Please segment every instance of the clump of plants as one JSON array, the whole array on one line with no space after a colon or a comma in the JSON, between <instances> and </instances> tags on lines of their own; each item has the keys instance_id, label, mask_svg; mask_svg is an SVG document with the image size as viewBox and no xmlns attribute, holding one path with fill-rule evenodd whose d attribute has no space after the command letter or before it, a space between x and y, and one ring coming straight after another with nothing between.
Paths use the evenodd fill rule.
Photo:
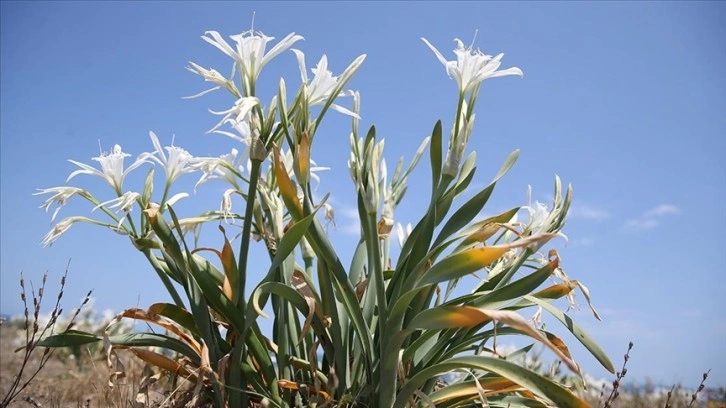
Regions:
<instances>
[{"instance_id":1,"label":"clump of plants","mask_svg":"<svg viewBox=\"0 0 726 408\"><path fill-rule=\"evenodd\" d=\"M239 146L218 157L196 157L179 146L164 146L153 132L149 134L155 150L140 154L128 168L120 145L94 159L101 168L71 160L77 168L66 181L85 175L100 177L110 187L111 199L72 185L41 190L38 194L50 194L43 207L56 206L53 216L73 197L83 198L105 219L74 215L59 221L42 242L49 246L77 222L92 223L124 236L146 258L173 301L124 310L107 327L126 319L144 321L162 331L99 335L71 328L38 343L47 347L68 347L103 342L109 366L116 368L123 350L161 371L173 373L185 387L183 403L221 407L272 406L402 407L407 406L588 406L567 384L520 363L518 357L529 352L534 344L544 345L578 378L582 376L564 340L577 339L610 373L616 371L603 351L554 300L572 297L578 287L589 302L588 288L564 274L557 251L546 246L562 233L573 192L555 178L552 204L530 203L481 219L496 185L518 159L518 150L506 157L500 171L481 190L473 191L477 154L466 150L474 131L475 109L482 82L497 77L523 74L519 68L500 69L502 54L490 56L456 41L455 60L448 60L424 38L457 86L456 113L450 125L437 120L407 166L402 158L390 173L384 157L384 142L373 125L361 132L360 93L349 90L350 81L363 64L366 55L358 56L338 77L328 70L326 55L309 71L303 51L292 49L300 68L301 86L291 94L283 77L274 95L258 95L256 86L265 66L303 38L293 32L267 50L273 38L251 30L226 40L214 30L201 37L233 60L234 69L230 77L192 62L187 68L215 86L199 95L220 90L232 95L231 107L214 113L221 117L210 131L238 140ZM321 169L311 158L329 136L319 131L323 120L332 110L351 118L349 171L356 190L361 235L350 264L344 264L324 225L334 214L327 197L314 194ZM397 208L407 192L407 179L426 153L431 177L426 210L413 226L395 229ZM197 174L197 186L216 180L227 184L218 209L190 216L176 213L173 206L190 194L174 190L176 180ZM203 224L218 225L218 248L197 247L196 242ZM498 354L497 343L504 336L530 340L531 344L505 356ZM540 314L547 312L565 329L556 333L522 316L526 313ZM124 182L129 172L147 169L144 185L130 186ZM263 245L268 259L251 259L250 245ZM264 309L271 310L272 331L263 332L259 319L268 317ZM235 212L232 200L245 202L243 212ZM118 368L110 380L124 374Z\"/></svg>"}]
</instances>

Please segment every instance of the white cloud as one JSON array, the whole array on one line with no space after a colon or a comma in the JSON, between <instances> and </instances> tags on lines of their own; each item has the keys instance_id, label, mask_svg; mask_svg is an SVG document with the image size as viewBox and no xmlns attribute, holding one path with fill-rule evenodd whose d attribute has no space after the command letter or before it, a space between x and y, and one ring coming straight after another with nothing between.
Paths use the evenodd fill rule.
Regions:
<instances>
[{"instance_id":1,"label":"white cloud","mask_svg":"<svg viewBox=\"0 0 726 408\"><path fill-rule=\"evenodd\" d=\"M644 217L660 217L664 216L678 214L682 211L677 206L669 204L661 204L645 212Z\"/></svg>"},{"instance_id":2,"label":"white cloud","mask_svg":"<svg viewBox=\"0 0 726 408\"><path fill-rule=\"evenodd\" d=\"M652 229L660 225L659 219L666 216L680 214L681 212L680 208L671 204L661 204L646 211L639 217L627 221L624 226L624 229L628 231L640 231Z\"/></svg>"},{"instance_id":3,"label":"white cloud","mask_svg":"<svg viewBox=\"0 0 726 408\"><path fill-rule=\"evenodd\" d=\"M573 204L569 212L569 217L574 218L589 219L587 220L601 221L609 217L610 215L608 212L600 208L595 207L583 204Z\"/></svg>"},{"instance_id":4,"label":"white cloud","mask_svg":"<svg viewBox=\"0 0 726 408\"><path fill-rule=\"evenodd\" d=\"M337 230L346 235L356 236L360 236L361 231L360 228L360 221L358 217L358 213L357 209L339 204L340 210L336 213L341 215L343 219L338 219L338 226Z\"/></svg>"},{"instance_id":5,"label":"white cloud","mask_svg":"<svg viewBox=\"0 0 726 408\"><path fill-rule=\"evenodd\" d=\"M659 222L654 219L632 219L627 221L624 227L626 230L633 231L639 231L652 229L658 226Z\"/></svg>"}]
</instances>

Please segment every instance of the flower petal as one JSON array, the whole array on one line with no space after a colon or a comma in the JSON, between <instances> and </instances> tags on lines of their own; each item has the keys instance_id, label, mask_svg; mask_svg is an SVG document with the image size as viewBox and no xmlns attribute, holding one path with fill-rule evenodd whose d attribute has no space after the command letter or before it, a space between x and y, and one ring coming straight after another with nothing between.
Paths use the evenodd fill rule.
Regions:
<instances>
[{"instance_id":1,"label":"flower petal","mask_svg":"<svg viewBox=\"0 0 726 408\"><path fill-rule=\"evenodd\" d=\"M300 40L304 40L303 36L297 35L296 36L294 32L289 34L283 39L278 42L263 58L260 65L260 69L263 66L273 58L283 52L290 47L296 42Z\"/></svg>"},{"instance_id":2,"label":"flower petal","mask_svg":"<svg viewBox=\"0 0 726 408\"><path fill-rule=\"evenodd\" d=\"M436 56L442 64L446 67L447 67L447 62L448 62L440 52L425 38L421 37L421 38L426 45L434 52Z\"/></svg>"},{"instance_id":3,"label":"flower petal","mask_svg":"<svg viewBox=\"0 0 726 408\"><path fill-rule=\"evenodd\" d=\"M295 53L299 68L301 75L302 82L303 84L307 84L308 82L308 78L306 70L305 60L305 56L303 52L297 49L292 49L291 51Z\"/></svg>"}]
</instances>

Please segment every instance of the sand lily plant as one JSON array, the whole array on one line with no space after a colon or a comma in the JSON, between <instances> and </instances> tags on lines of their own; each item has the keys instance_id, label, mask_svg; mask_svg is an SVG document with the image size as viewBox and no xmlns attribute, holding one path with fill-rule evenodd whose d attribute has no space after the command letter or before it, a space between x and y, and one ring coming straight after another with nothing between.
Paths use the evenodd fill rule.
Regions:
<instances>
[{"instance_id":1,"label":"sand lily plant","mask_svg":"<svg viewBox=\"0 0 726 408\"><path fill-rule=\"evenodd\" d=\"M495 186L515 163L518 150L506 157L500 171L481 189L475 191L476 153L466 153L475 118L474 111L482 80L508 75L523 75L519 68L499 70L502 54L492 57L456 41L456 60L449 61L425 39L458 87L457 109L446 144L444 124L437 120L407 166L402 158L391 172L385 161L384 141L373 128L360 132L360 94L348 86L366 58L362 55L335 77L324 54L309 76L303 51L289 48L303 38L292 33L266 50L274 39L253 30L232 37L232 45L214 30L201 37L230 57L234 68L229 77L191 62L188 69L216 86L208 91L228 91L233 98L228 107L211 112L220 116L211 130L239 141L238 147L217 157L196 157L178 146L166 146L151 132L152 151L142 153L126 168L123 161L132 156L116 144L110 153L94 158L102 168L78 162L67 180L81 181L81 175L99 176L110 186L110 197L101 199L80 187L54 187L37 192L52 195L40 207L58 212L71 198L88 200L94 218L73 215L59 222L42 241L49 246L78 221L95 224L127 237L135 250L142 253L169 293L171 301L121 311L108 326L107 333L121 320L143 321L162 330L119 335L100 335L72 329L41 340L41 347L73 347L102 341L112 373L111 382L124 374L119 361L129 353L189 386L182 404L224 407L457 407L462 406L579 407L588 405L574 394L578 381L561 382L527 366L522 358L534 347L545 349L577 378L583 377L565 342L578 342L610 372L615 368L602 350L555 301L572 298L578 287L590 303L589 291L580 283L567 277L556 249L546 247L562 234L573 191L555 178L552 204L525 204L482 219ZM318 141L330 137L317 130L330 108L352 119L348 168L355 187L361 234L350 262L344 263L327 230L334 212L324 193L324 174L312 159ZM218 208L185 218L174 210L176 202L190 194L175 191L176 180L197 176L196 194L209 180L227 184ZM409 177L420 162L429 162L430 186L426 210L415 223L397 227L396 210L405 196ZM255 86L265 66L290 49L297 61L303 84L291 95L283 78L274 95L257 95ZM196 246L201 226L217 225L218 248ZM130 171L146 169L145 184L133 187L123 181ZM505 354L497 346L509 338L525 346ZM544 311L563 324L545 328L537 322ZM154 171L164 170L164 189L154 189ZM250 245L260 245L268 256L252 259Z\"/></svg>"}]
</instances>

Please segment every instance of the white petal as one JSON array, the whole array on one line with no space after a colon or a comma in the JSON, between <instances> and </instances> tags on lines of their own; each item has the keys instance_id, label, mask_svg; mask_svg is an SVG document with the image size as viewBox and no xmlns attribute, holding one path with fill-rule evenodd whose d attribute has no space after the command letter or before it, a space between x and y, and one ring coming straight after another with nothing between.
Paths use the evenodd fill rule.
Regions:
<instances>
[{"instance_id":1,"label":"white petal","mask_svg":"<svg viewBox=\"0 0 726 408\"><path fill-rule=\"evenodd\" d=\"M488 76L491 78L504 76L511 75L518 75L523 78L523 74L522 70L517 67L512 67L507 69L494 72L491 76Z\"/></svg>"},{"instance_id":2,"label":"white petal","mask_svg":"<svg viewBox=\"0 0 726 408\"><path fill-rule=\"evenodd\" d=\"M306 70L304 53L302 51L295 49L291 49L295 53L299 68L301 75L303 85L307 84L308 82L308 78Z\"/></svg>"},{"instance_id":3,"label":"white petal","mask_svg":"<svg viewBox=\"0 0 726 408\"><path fill-rule=\"evenodd\" d=\"M330 108L341 113L352 117L360 120L361 119L359 115L352 111L340 106L336 104L332 104L331 103Z\"/></svg>"},{"instance_id":4,"label":"white petal","mask_svg":"<svg viewBox=\"0 0 726 408\"><path fill-rule=\"evenodd\" d=\"M436 56L439 60L444 66L447 66L447 62L448 62L440 52L426 39L422 37L423 38L421 38L428 47L434 52Z\"/></svg>"},{"instance_id":5,"label":"white petal","mask_svg":"<svg viewBox=\"0 0 726 408\"><path fill-rule=\"evenodd\" d=\"M236 53L232 48L222 37L218 32L214 31L207 31L203 37L202 35L202 39L214 46L229 56L236 59ZM212 38L207 37L206 35L210 35Z\"/></svg>"},{"instance_id":6,"label":"white petal","mask_svg":"<svg viewBox=\"0 0 726 408\"><path fill-rule=\"evenodd\" d=\"M163 161L166 162L167 160L166 156L164 153L157 136L156 135L153 131L149 131L149 135L156 150Z\"/></svg>"},{"instance_id":7,"label":"white petal","mask_svg":"<svg viewBox=\"0 0 726 408\"><path fill-rule=\"evenodd\" d=\"M167 200L166 205L169 206L173 205L178 201L184 198L186 198L190 195L187 193L177 193Z\"/></svg>"},{"instance_id":8,"label":"white petal","mask_svg":"<svg viewBox=\"0 0 726 408\"><path fill-rule=\"evenodd\" d=\"M194 95L182 97L182 99L192 99L197 98L217 90L221 88L220 86L216 86L212 88L207 90L206 90Z\"/></svg>"},{"instance_id":9,"label":"white petal","mask_svg":"<svg viewBox=\"0 0 726 408\"><path fill-rule=\"evenodd\" d=\"M66 183L74 177L79 174L86 174L98 176L105 179L105 174L98 170L86 164L82 163L72 160L67 160L70 162L82 168L82 170L77 170L71 173L66 180Z\"/></svg>"},{"instance_id":10,"label":"white petal","mask_svg":"<svg viewBox=\"0 0 726 408\"><path fill-rule=\"evenodd\" d=\"M260 66L263 66L273 58L281 53L287 49L291 46L296 42L305 39L301 36L297 35L293 32L277 43L263 58L261 62Z\"/></svg>"}]
</instances>

